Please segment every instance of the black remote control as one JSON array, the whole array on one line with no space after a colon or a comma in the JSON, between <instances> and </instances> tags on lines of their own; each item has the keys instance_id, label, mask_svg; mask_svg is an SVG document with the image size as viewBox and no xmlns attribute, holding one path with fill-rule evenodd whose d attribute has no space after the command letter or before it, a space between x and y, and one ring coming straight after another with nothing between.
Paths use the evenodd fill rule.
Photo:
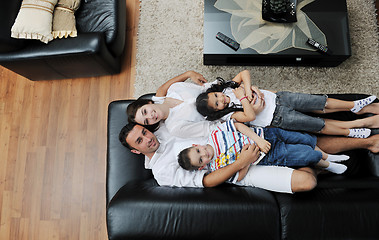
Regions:
<instances>
[{"instance_id":1,"label":"black remote control","mask_svg":"<svg viewBox=\"0 0 379 240\"><path fill-rule=\"evenodd\" d=\"M232 39L220 32L218 32L216 36L216 38L231 48L236 51L239 49L240 44L236 42L236 41Z\"/></svg>"},{"instance_id":2,"label":"black remote control","mask_svg":"<svg viewBox=\"0 0 379 240\"><path fill-rule=\"evenodd\" d=\"M326 46L310 38L308 38L307 43L315 48L320 52L322 53L329 54L329 55L332 54L332 51Z\"/></svg>"}]
</instances>

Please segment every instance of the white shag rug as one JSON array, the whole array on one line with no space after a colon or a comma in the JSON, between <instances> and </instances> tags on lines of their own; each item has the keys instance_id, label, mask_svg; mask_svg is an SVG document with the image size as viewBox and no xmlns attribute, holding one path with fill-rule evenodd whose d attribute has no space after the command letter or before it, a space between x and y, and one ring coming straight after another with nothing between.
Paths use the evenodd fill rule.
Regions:
<instances>
[{"instance_id":1,"label":"white shag rug","mask_svg":"<svg viewBox=\"0 0 379 240\"><path fill-rule=\"evenodd\" d=\"M252 73L252 83L262 89L283 90L311 93L360 93L373 94L379 96L379 38L376 21L374 0L347 0L351 38L352 56L337 67L331 68L299 67L273 67L251 66L204 66L202 58L203 42L203 20L204 2L191 0L141 0L140 7L141 8L138 33L135 91L134 98L146 93L154 93L159 86L171 78L189 70L193 70L203 74L208 81L212 81L219 76L229 80L242 70L247 69Z\"/></svg>"}]
</instances>

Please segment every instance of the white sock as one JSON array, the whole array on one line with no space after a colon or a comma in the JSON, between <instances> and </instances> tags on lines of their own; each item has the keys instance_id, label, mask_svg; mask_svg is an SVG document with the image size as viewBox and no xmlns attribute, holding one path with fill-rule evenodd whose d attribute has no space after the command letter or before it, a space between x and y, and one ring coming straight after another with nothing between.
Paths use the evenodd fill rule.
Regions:
<instances>
[{"instance_id":1,"label":"white sock","mask_svg":"<svg viewBox=\"0 0 379 240\"><path fill-rule=\"evenodd\" d=\"M354 129L349 129L350 132L349 133L348 137L359 138L366 138L370 136L371 132L371 130L367 128L352 128Z\"/></svg>"},{"instance_id":2,"label":"white sock","mask_svg":"<svg viewBox=\"0 0 379 240\"><path fill-rule=\"evenodd\" d=\"M348 160L350 157L347 155L336 155L328 154L328 156L326 160L326 161L333 162L339 162Z\"/></svg>"},{"instance_id":3,"label":"white sock","mask_svg":"<svg viewBox=\"0 0 379 240\"><path fill-rule=\"evenodd\" d=\"M355 113L356 113L360 111L361 109L370 104L376 99L376 96L372 95L373 96L370 96L366 98L359 100L354 101L354 107L350 110Z\"/></svg>"},{"instance_id":4,"label":"white sock","mask_svg":"<svg viewBox=\"0 0 379 240\"><path fill-rule=\"evenodd\" d=\"M329 166L326 168L324 169L327 170L333 173L340 174L344 173L347 169L347 166L346 166L342 164L331 162L329 162Z\"/></svg>"}]
</instances>

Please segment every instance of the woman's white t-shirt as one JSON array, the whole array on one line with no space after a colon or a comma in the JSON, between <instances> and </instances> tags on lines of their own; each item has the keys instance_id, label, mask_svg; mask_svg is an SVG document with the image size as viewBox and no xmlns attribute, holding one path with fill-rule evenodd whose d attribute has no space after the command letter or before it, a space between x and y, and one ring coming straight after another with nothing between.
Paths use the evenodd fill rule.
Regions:
<instances>
[{"instance_id":1,"label":"woman's white t-shirt","mask_svg":"<svg viewBox=\"0 0 379 240\"><path fill-rule=\"evenodd\" d=\"M202 86L191 83L181 82L179 83L175 83L171 85L167 92L166 97L154 97L152 99L155 103L162 104L167 96L168 97L176 99L183 101L184 102L170 109L169 114L167 118L164 122L170 134L171 134L177 137L186 138L207 138L209 133L215 126L216 122L212 122L208 121L197 111L195 103L197 96L208 88L210 84L205 84Z\"/></svg>"}]
</instances>

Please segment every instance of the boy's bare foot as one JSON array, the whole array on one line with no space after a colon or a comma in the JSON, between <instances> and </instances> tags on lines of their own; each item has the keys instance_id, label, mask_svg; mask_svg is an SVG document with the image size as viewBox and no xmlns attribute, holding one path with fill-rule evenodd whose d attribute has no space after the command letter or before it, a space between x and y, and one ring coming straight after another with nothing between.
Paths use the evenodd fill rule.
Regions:
<instances>
[{"instance_id":1,"label":"boy's bare foot","mask_svg":"<svg viewBox=\"0 0 379 240\"><path fill-rule=\"evenodd\" d=\"M373 103L368 105L363 108L358 112L355 114L363 114L368 113L379 114L379 103Z\"/></svg>"},{"instance_id":2,"label":"boy's bare foot","mask_svg":"<svg viewBox=\"0 0 379 240\"><path fill-rule=\"evenodd\" d=\"M374 153L378 153L379 151L379 134L375 134L377 135L374 135L366 139L366 140L370 140L369 147L368 145L367 149Z\"/></svg>"}]
</instances>

